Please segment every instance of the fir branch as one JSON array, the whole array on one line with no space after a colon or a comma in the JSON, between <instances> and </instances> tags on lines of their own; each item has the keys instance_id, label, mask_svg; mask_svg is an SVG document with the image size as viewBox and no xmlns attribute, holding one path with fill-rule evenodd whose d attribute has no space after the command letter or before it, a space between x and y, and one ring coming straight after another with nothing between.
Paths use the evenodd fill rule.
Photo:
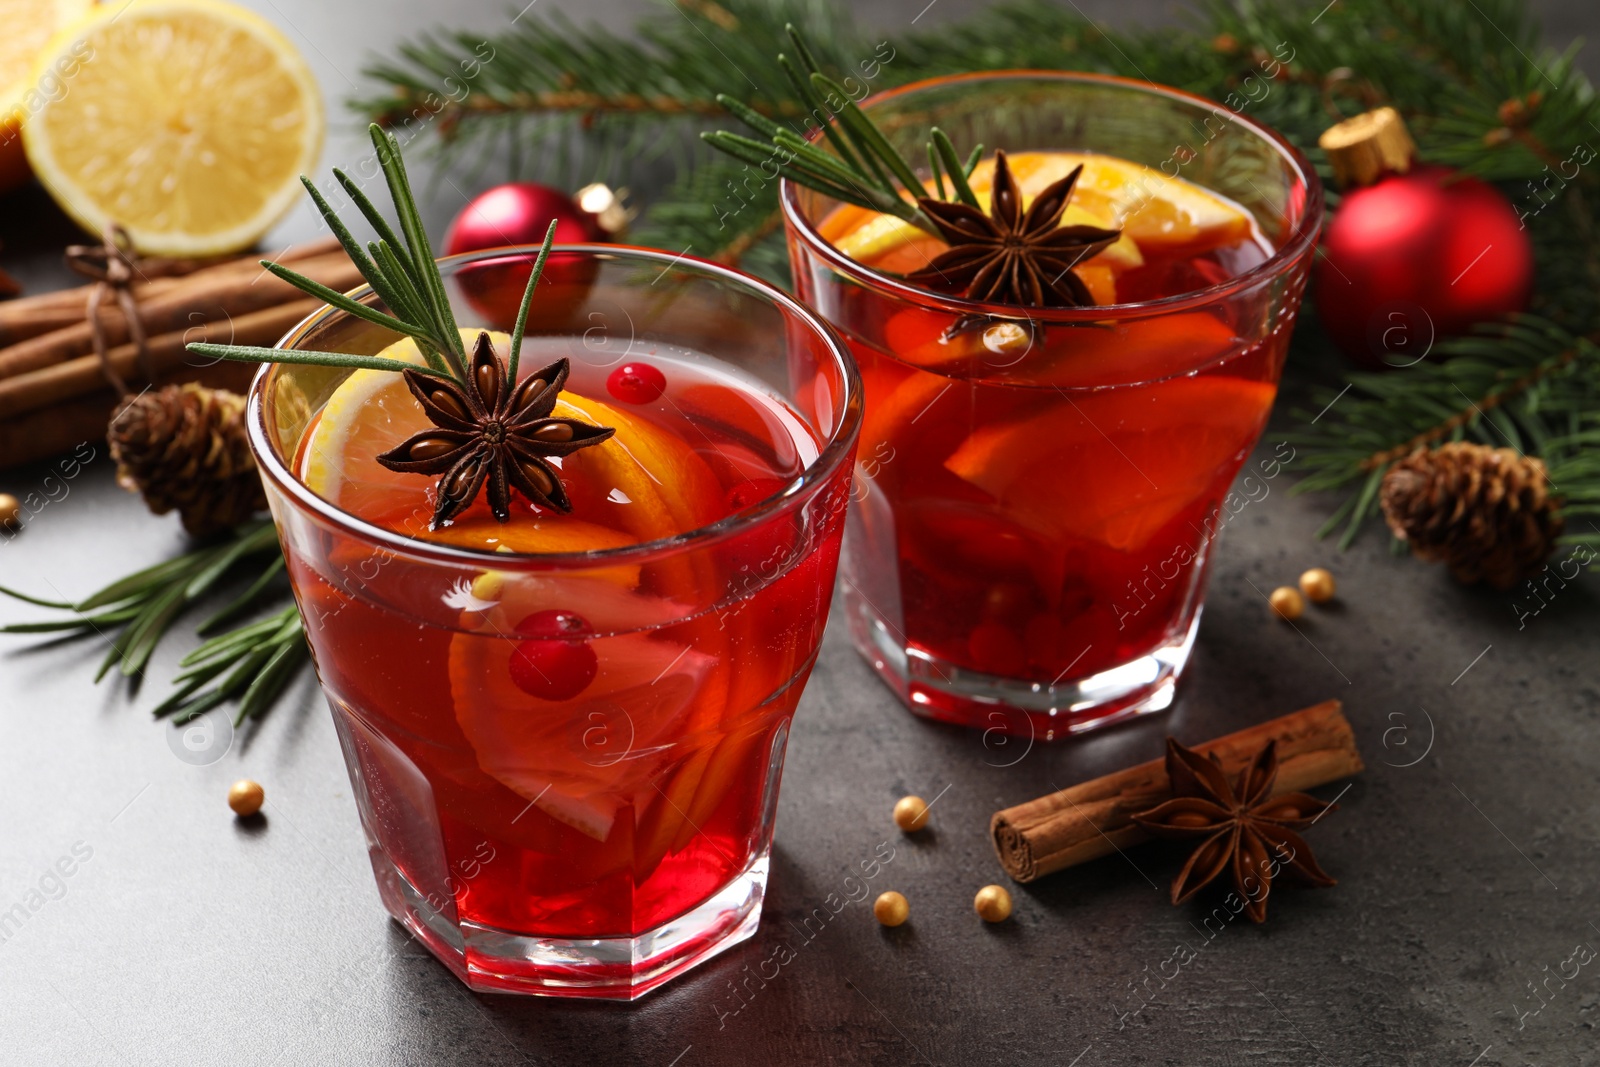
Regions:
<instances>
[{"instance_id":1,"label":"fir branch","mask_svg":"<svg viewBox=\"0 0 1600 1067\"><path fill-rule=\"evenodd\" d=\"M631 142L633 158L650 158L679 146L676 122L698 122L723 113L715 95L730 83L737 84L741 99L759 112L774 117L796 117L802 109L785 77L769 60L785 40L784 25L792 22L826 40L821 59L837 66L854 63L871 52L830 0L727 0L722 4L685 0L674 11L645 19L633 33L578 27L560 13L531 12L513 19L507 29L487 36L463 32L427 34L402 46L395 57L375 63L362 73L385 89L349 101L355 111L386 127L430 127L449 143L492 139L509 128L496 119L580 119L584 138L608 142L643 134ZM568 127L544 124L539 132L553 135Z\"/></svg>"},{"instance_id":2,"label":"fir branch","mask_svg":"<svg viewBox=\"0 0 1600 1067\"><path fill-rule=\"evenodd\" d=\"M1321 413L1297 412L1313 429L1288 436L1291 443L1307 451L1303 463L1309 471L1292 492L1343 491L1347 496L1318 535L1323 536L1343 525L1340 548L1349 546L1376 509L1376 487L1392 463L1418 448L1461 439L1543 456L1554 470L1578 455L1600 422L1600 351L1593 337L1577 337L1549 320L1524 315L1471 336L1439 343L1429 361L1396 371L1352 375L1344 392L1326 391L1317 401L1325 405ZM1570 487L1574 491L1600 490L1600 483ZM1570 488L1557 483L1559 494Z\"/></svg>"},{"instance_id":3,"label":"fir branch","mask_svg":"<svg viewBox=\"0 0 1600 1067\"><path fill-rule=\"evenodd\" d=\"M1596 224L1600 101L1568 53L1547 50L1523 0L1343 0L1336 6L1213 0L1187 29L1107 33L1067 4L1019 0L947 26L896 36L873 90L937 75L992 69L1076 69L1149 79L1198 93L1284 133L1330 179L1317 136L1337 119L1387 103L1405 114L1423 157L1499 182L1529 229L1539 268L1533 317L1437 346L1441 359L1387 375L1353 375L1350 390L1301 440L1311 474L1297 489L1347 492L1334 517L1348 543L1376 507L1377 486L1395 451L1462 437L1543 454L1568 502L1600 501L1600 434L1582 410L1600 410L1600 369L1591 339L1600 328L1600 230ZM534 121L542 135L678 152L683 131L701 129L736 65L754 76L740 87L741 118L789 119L812 110L807 84L760 58L785 47L782 25L799 22L820 56L809 69L845 67L869 52L846 11L828 2L693 1L689 10L646 23L642 46L607 31L578 32L561 20L531 21L490 41L498 50L491 79L474 81L460 110L436 125L448 152L474 127L503 132L514 128L474 117L474 107ZM683 154L679 176L647 213L638 238L663 247L734 259L776 278L784 271L782 243L775 240L777 183L754 178L759 163L747 152L740 162ZM391 91L375 107L429 88L471 56L472 38L460 36L416 43L370 73ZM1327 343L1301 328L1296 347Z\"/></svg>"}]
</instances>

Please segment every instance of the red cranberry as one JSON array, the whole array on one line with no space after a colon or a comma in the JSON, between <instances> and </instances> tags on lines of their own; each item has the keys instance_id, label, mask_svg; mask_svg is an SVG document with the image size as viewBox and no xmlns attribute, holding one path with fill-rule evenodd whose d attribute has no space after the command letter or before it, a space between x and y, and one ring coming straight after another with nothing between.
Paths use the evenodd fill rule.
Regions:
<instances>
[{"instance_id":1,"label":"red cranberry","mask_svg":"<svg viewBox=\"0 0 1600 1067\"><path fill-rule=\"evenodd\" d=\"M624 364L611 373L607 380L607 387L612 396L621 401L632 404L648 404L658 399L666 388L666 378L659 369L648 363L636 362Z\"/></svg>"},{"instance_id":2,"label":"red cranberry","mask_svg":"<svg viewBox=\"0 0 1600 1067\"><path fill-rule=\"evenodd\" d=\"M521 641L513 652L509 666L511 678L518 688L532 696L553 701L570 699L580 694L594 681L598 667L597 655L585 638L593 633L593 627L581 616L571 612L551 610L528 615L516 628L517 634L529 639Z\"/></svg>"}]
</instances>

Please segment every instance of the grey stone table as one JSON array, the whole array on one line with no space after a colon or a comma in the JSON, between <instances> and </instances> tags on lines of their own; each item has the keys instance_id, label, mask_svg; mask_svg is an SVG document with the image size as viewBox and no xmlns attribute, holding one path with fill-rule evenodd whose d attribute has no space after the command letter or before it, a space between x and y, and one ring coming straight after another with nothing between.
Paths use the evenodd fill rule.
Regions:
<instances>
[{"instance_id":1,"label":"grey stone table","mask_svg":"<svg viewBox=\"0 0 1600 1067\"><path fill-rule=\"evenodd\" d=\"M1600 945L1600 811L1596 791L1600 697L1592 680L1600 617L1590 588L1574 583L1520 625L1510 596L1460 590L1441 571L1390 555L1377 535L1342 556L1311 539L1322 508L1287 494L1293 463L1225 527L1193 667L1171 712L1069 743L1033 747L924 723L905 714L833 627L794 724L780 807L770 899L756 938L631 1007L472 995L383 914L329 716L309 676L217 763L195 767L175 758L168 729L147 718L186 641L164 648L138 696L89 680L100 643L0 642L0 1063L26 1064L304 1063L909 1064L1564 1064L1590 1060L1600 1003L1600 966L1571 970L1575 945ZM1310 837L1336 889L1276 893L1268 926L1236 922L1206 937L1199 907L1171 908L1164 891L1178 858L1150 845L1017 889L1014 920L988 928L970 910L976 888L1002 879L985 834L992 810L1158 754L1164 732L1202 740L1330 697L1343 699L1369 766ZM74 480L41 466L0 475L0 489L55 498L0 547L0 582L70 598L181 546L176 528L115 487L102 446ZM851 904L808 937L796 927L886 840L895 854L881 880L911 898L913 921L893 932L877 927L866 903ZM1317 563L1339 573L1341 599L1292 628L1269 618L1261 593ZM267 786L265 824L239 825L223 803L228 782L246 774ZM888 818L894 799L910 791L938 799L930 832L902 838ZM783 943L795 956L773 976L771 960ZM1197 956L1170 977L1179 943ZM1261 447L1269 450L1287 424L1280 416Z\"/></svg>"},{"instance_id":2,"label":"grey stone table","mask_svg":"<svg viewBox=\"0 0 1600 1067\"><path fill-rule=\"evenodd\" d=\"M1600 859L1600 694L1593 679L1600 615L1592 588L1579 581L1521 620L1510 595L1458 589L1441 571L1391 556L1375 531L1344 555L1312 540L1325 506L1288 495L1293 463L1225 527L1193 666L1170 712L1070 743L1031 747L917 721L902 711L833 627L796 717L783 786L767 913L756 938L633 1006L472 995L384 915L328 713L309 675L215 764L185 764L148 715L187 641L161 649L143 693L89 682L101 645L0 639L0 1064L50 1064L743 1064L1408 1064L1455 1067L1592 1063L1600 1008ZM1310 838L1337 888L1276 894L1268 926L1235 922L1208 938L1197 907L1171 908L1164 888L1179 858L1152 845L1017 889L1014 920L988 928L971 913L972 892L1001 876L985 835L992 810L1158 755L1164 733L1204 739L1334 696L1344 701L1369 767ZM0 490L50 500L16 537L0 537L0 582L69 598L181 547L177 528L116 488L102 446L70 481L45 465L0 474ZM59 281L53 256L71 232L35 190L0 202L1 264L40 288ZM866 903L850 904L810 938L796 928L884 841L896 851L882 879L911 898L913 920L895 931L878 928ZM1292 628L1269 618L1261 593L1320 563L1339 574L1341 601ZM340 9L289 0L262 9L333 51ZM906 792L938 797L931 831L906 839L890 823L890 805ZM223 804L228 783L243 775L266 784L266 820L241 826ZM386 35L438 18L408 2ZM1261 454L1294 427L1282 402ZM1316 374L1291 368L1290 399ZM338 71L319 70L335 96L346 92ZM794 957L773 976L771 960L786 945ZM1195 957L1170 977L1180 943ZM7 604L0 620L31 614ZM1551 2L1555 14L1594 19Z\"/></svg>"}]
</instances>

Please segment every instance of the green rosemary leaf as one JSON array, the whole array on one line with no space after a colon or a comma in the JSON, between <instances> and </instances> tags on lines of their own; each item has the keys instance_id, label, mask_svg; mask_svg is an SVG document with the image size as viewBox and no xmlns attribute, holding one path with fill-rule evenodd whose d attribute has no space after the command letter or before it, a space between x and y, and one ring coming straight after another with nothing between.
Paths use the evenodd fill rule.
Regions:
<instances>
[{"instance_id":1,"label":"green rosemary leaf","mask_svg":"<svg viewBox=\"0 0 1600 1067\"><path fill-rule=\"evenodd\" d=\"M263 522L249 527L241 527L234 542L217 550L215 557L197 572L184 587L183 596L192 601L203 595L241 559L250 554L276 546L276 530L272 522Z\"/></svg>"},{"instance_id":2,"label":"green rosemary leaf","mask_svg":"<svg viewBox=\"0 0 1600 1067\"><path fill-rule=\"evenodd\" d=\"M269 617L222 634L203 643L180 660L179 667L190 667L227 654L239 647L249 646L280 628L284 622L284 613L280 612Z\"/></svg>"},{"instance_id":3,"label":"green rosemary leaf","mask_svg":"<svg viewBox=\"0 0 1600 1067\"><path fill-rule=\"evenodd\" d=\"M385 292L387 284L377 266L363 250L361 245L311 180L302 174L300 180L324 220L360 273L390 306L394 308L394 303Z\"/></svg>"},{"instance_id":4,"label":"green rosemary leaf","mask_svg":"<svg viewBox=\"0 0 1600 1067\"><path fill-rule=\"evenodd\" d=\"M126 640L126 634L119 634L111 643L94 676L94 682L99 683L111 669L115 665L121 660Z\"/></svg>"},{"instance_id":5,"label":"green rosemary leaf","mask_svg":"<svg viewBox=\"0 0 1600 1067\"><path fill-rule=\"evenodd\" d=\"M812 80L813 72L802 73L794 68L787 56L779 54L778 61L798 89L810 115L820 124L825 136L851 168L860 174L863 181L890 195L895 194L895 187L883 164L875 155L870 145L849 126L835 121L836 117Z\"/></svg>"},{"instance_id":6,"label":"green rosemary leaf","mask_svg":"<svg viewBox=\"0 0 1600 1067\"><path fill-rule=\"evenodd\" d=\"M915 209L902 198L882 191L874 185L861 183L858 175L838 172L837 161L823 155L825 167L814 166L811 156L804 153L792 153L790 161L780 164L780 171L786 178L842 201L910 220ZM771 157L769 146L723 131L702 135L726 152L749 161L764 162Z\"/></svg>"},{"instance_id":7,"label":"green rosemary leaf","mask_svg":"<svg viewBox=\"0 0 1600 1067\"><path fill-rule=\"evenodd\" d=\"M441 350L462 383L466 381L465 350L420 214L416 206L397 141L375 123L369 126L369 132L389 188L415 271L412 283L426 299L441 332L435 343L442 342Z\"/></svg>"},{"instance_id":8,"label":"green rosemary leaf","mask_svg":"<svg viewBox=\"0 0 1600 1067\"><path fill-rule=\"evenodd\" d=\"M408 309L407 315L412 321L426 322L430 314L426 300L417 290L405 271L401 255L404 250L398 250L385 239L371 244L374 257L390 276L398 297L405 301ZM450 367L433 342L414 338L429 367L453 379Z\"/></svg>"},{"instance_id":9,"label":"green rosemary leaf","mask_svg":"<svg viewBox=\"0 0 1600 1067\"><path fill-rule=\"evenodd\" d=\"M891 171L904 187L914 195L923 188L910 166L838 83L819 73L812 73L811 80L825 95L834 94L843 102L837 117L844 128L854 133Z\"/></svg>"},{"instance_id":10,"label":"green rosemary leaf","mask_svg":"<svg viewBox=\"0 0 1600 1067\"><path fill-rule=\"evenodd\" d=\"M380 240L395 250L402 268L397 274L401 277L409 277L416 273L416 268L405 251L403 242L379 210L352 179L340 169L334 168L333 175L377 234Z\"/></svg>"},{"instance_id":11,"label":"green rosemary leaf","mask_svg":"<svg viewBox=\"0 0 1600 1067\"><path fill-rule=\"evenodd\" d=\"M780 131L774 138L774 143L791 154L791 163L801 165L819 173L830 176L836 183L849 187L857 187L860 183L860 175L846 167L835 157L831 156L789 131ZM865 188L862 193L870 197L879 191ZM891 195L879 193L879 197Z\"/></svg>"},{"instance_id":12,"label":"green rosemary leaf","mask_svg":"<svg viewBox=\"0 0 1600 1067\"><path fill-rule=\"evenodd\" d=\"M964 176L969 178L982 158L985 146L981 143L978 143L970 154L964 166L963 172Z\"/></svg>"},{"instance_id":13,"label":"green rosemary leaf","mask_svg":"<svg viewBox=\"0 0 1600 1067\"><path fill-rule=\"evenodd\" d=\"M176 727L187 723L227 700L230 695L219 687L203 693L192 702L181 707L172 718L172 722Z\"/></svg>"},{"instance_id":14,"label":"green rosemary leaf","mask_svg":"<svg viewBox=\"0 0 1600 1067\"><path fill-rule=\"evenodd\" d=\"M169 580L197 567L210 550L200 549L138 571L112 583L71 607L78 612L89 612L98 608L145 596Z\"/></svg>"},{"instance_id":15,"label":"green rosemary leaf","mask_svg":"<svg viewBox=\"0 0 1600 1067\"><path fill-rule=\"evenodd\" d=\"M72 610L74 605L66 602L41 599L0 585L0 594L20 601L38 606L63 610Z\"/></svg>"},{"instance_id":16,"label":"green rosemary leaf","mask_svg":"<svg viewBox=\"0 0 1600 1067\"><path fill-rule=\"evenodd\" d=\"M277 646L269 641L255 646L234 667L218 685L218 690L226 697L234 697L244 693L265 664L277 652Z\"/></svg>"},{"instance_id":17,"label":"green rosemary leaf","mask_svg":"<svg viewBox=\"0 0 1600 1067\"><path fill-rule=\"evenodd\" d=\"M718 103L748 125L769 138L774 136L784 128L735 98L725 94L718 94L716 98Z\"/></svg>"},{"instance_id":18,"label":"green rosemary leaf","mask_svg":"<svg viewBox=\"0 0 1600 1067\"><path fill-rule=\"evenodd\" d=\"M831 180L793 164L786 164L781 168L785 176L836 199L878 211L877 203L867 199L857 190L839 185ZM760 166L771 159L770 146L726 131L701 132L701 138L727 154Z\"/></svg>"},{"instance_id":19,"label":"green rosemary leaf","mask_svg":"<svg viewBox=\"0 0 1600 1067\"><path fill-rule=\"evenodd\" d=\"M931 178L934 188L934 195L941 200L948 199L939 154L933 143L931 141L927 147L927 154L929 163Z\"/></svg>"},{"instance_id":20,"label":"green rosemary leaf","mask_svg":"<svg viewBox=\"0 0 1600 1067\"><path fill-rule=\"evenodd\" d=\"M358 301L279 264L263 260L262 266L277 277L339 309L364 320L402 334L423 340L434 340L432 334L425 328L401 320Z\"/></svg>"},{"instance_id":21,"label":"green rosemary leaf","mask_svg":"<svg viewBox=\"0 0 1600 1067\"><path fill-rule=\"evenodd\" d=\"M134 676L143 670L161 637L186 605L183 585L174 584L152 599L143 611L130 623L126 635L127 643L122 656L120 670L124 676Z\"/></svg>"},{"instance_id":22,"label":"green rosemary leaf","mask_svg":"<svg viewBox=\"0 0 1600 1067\"><path fill-rule=\"evenodd\" d=\"M207 343L190 343L188 350L201 355L243 362L270 362L377 370L395 372L410 370L449 381L457 381L452 375L414 364L385 357L355 355L343 353L222 345Z\"/></svg>"},{"instance_id":23,"label":"green rosemary leaf","mask_svg":"<svg viewBox=\"0 0 1600 1067\"><path fill-rule=\"evenodd\" d=\"M86 632L102 632L102 627L119 625L134 617L140 611L136 606L96 615L83 615L72 618L7 624L0 627L0 633L45 633L78 630Z\"/></svg>"},{"instance_id":24,"label":"green rosemary leaf","mask_svg":"<svg viewBox=\"0 0 1600 1067\"><path fill-rule=\"evenodd\" d=\"M367 243L367 252L383 275L390 291L388 295L378 293L397 317L407 321L415 321L425 317L421 305L417 301L415 292L410 289L409 282L400 264L396 261L385 262L381 251L388 246L375 241Z\"/></svg>"},{"instance_id":25,"label":"green rosemary leaf","mask_svg":"<svg viewBox=\"0 0 1600 1067\"><path fill-rule=\"evenodd\" d=\"M286 558L280 553L243 593L199 625L196 630L197 634L204 635L211 633L223 624L236 618L250 608L268 587L274 578L286 569Z\"/></svg>"},{"instance_id":26,"label":"green rosemary leaf","mask_svg":"<svg viewBox=\"0 0 1600 1067\"><path fill-rule=\"evenodd\" d=\"M275 652L263 665L244 694L235 718L236 727L248 718L257 718L266 711L292 675L303 663L307 650L302 634L297 630L281 638Z\"/></svg>"},{"instance_id":27,"label":"green rosemary leaf","mask_svg":"<svg viewBox=\"0 0 1600 1067\"><path fill-rule=\"evenodd\" d=\"M830 112L825 102L810 80L810 75L819 71L810 49L791 24L787 28L797 50L803 70L797 69L787 55L779 53L777 60L790 82L794 85L808 115L852 170L864 175L866 171L845 137L841 135L829 118ZM883 189L892 192L892 187L884 180ZM884 179L878 170L879 181Z\"/></svg>"},{"instance_id":28,"label":"green rosemary leaf","mask_svg":"<svg viewBox=\"0 0 1600 1067\"><path fill-rule=\"evenodd\" d=\"M236 663L262 640L263 636L259 634L250 638L237 641L209 657L204 661L173 676L172 683L179 685L186 685L195 679L208 680L231 668Z\"/></svg>"},{"instance_id":29,"label":"green rosemary leaf","mask_svg":"<svg viewBox=\"0 0 1600 1067\"><path fill-rule=\"evenodd\" d=\"M169 714L180 707L192 694L207 682L210 678L195 678L179 686L161 702L152 709L152 717L159 719Z\"/></svg>"},{"instance_id":30,"label":"green rosemary leaf","mask_svg":"<svg viewBox=\"0 0 1600 1067\"><path fill-rule=\"evenodd\" d=\"M521 301L511 337L508 363L507 388L516 388L521 345L524 337L526 322L536 286L541 278L552 246L557 227L557 220L551 219L540 251L535 261Z\"/></svg>"},{"instance_id":31,"label":"green rosemary leaf","mask_svg":"<svg viewBox=\"0 0 1600 1067\"><path fill-rule=\"evenodd\" d=\"M963 203L977 210L983 210L968 181L969 167L963 164L956 152L950 138L940 129L936 127L931 130L931 147L935 150L949 172L956 197ZM974 157L973 166L977 162Z\"/></svg>"}]
</instances>

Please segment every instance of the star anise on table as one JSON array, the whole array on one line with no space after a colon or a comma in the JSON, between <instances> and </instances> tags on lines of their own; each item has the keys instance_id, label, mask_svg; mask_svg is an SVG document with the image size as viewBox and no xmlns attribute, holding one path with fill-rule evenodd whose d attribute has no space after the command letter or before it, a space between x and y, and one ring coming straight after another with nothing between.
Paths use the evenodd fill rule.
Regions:
<instances>
[{"instance_id":1,"label":"star anise on table","mask_svg":"<svg viewBox=\"0 0 1600 1067\"><path fill-rule=\"evenodd\" d=\"M572 508L556 470L545 457L562 457L610 438L615 430L551 415L570 370L565 358L526 377L514 389L508 387L506 368L495 353L488 333L478 333L465 385L410 370L403 371L404 381L434 425L377 457L379 464L398 473L440 474L432 523L435 527L457 516L474 501L487 482L490 508L498 521L508 522L511 489L540 507L569 512Z\"/></svg>"},{"instance_id":2,"label":"star anise on table","mask_svg":"<svg viewBox=\"0 0 1600 1067\"><path fill-rule=\"evenodd\" d=\"M1060 307L1093 306L1093 296L1071 269L1107 248L1120 237L1121 231L1082 225L1059 225L1082 169L1082 165L1041 192L1024 212L1021 193L1011 174L1004 151L997 151L988 216L968 204L927 198L918 199L919 206L931 219L951 248L935 257L927 266L906 276L908 281L939 288L962 286L965 298L991 303Z\"/></svg>"},{"instance_id":3,"label":"star anise on table","mask_svg":"<svg viewBox=\"0 0 1600 1067\"><path fill-rule=\"evenodd\" d=\"M1317 865L1309 846L1298 833L1336 807L1304 793L1272 794L1278 771L1276 741L1269 741L1233 786L1215 756L1208 758L1168 737L1166 767L1175 798L1132 818L1154 837L1202 839L1172 883L1171 902L1179 905L1228 870L1236 890L1245 901L1244 912L1256 923L1264 922L1273 877L1281 870L1312 886L1331 886L1337 883Z\"/></svg>"}]
</instances>

